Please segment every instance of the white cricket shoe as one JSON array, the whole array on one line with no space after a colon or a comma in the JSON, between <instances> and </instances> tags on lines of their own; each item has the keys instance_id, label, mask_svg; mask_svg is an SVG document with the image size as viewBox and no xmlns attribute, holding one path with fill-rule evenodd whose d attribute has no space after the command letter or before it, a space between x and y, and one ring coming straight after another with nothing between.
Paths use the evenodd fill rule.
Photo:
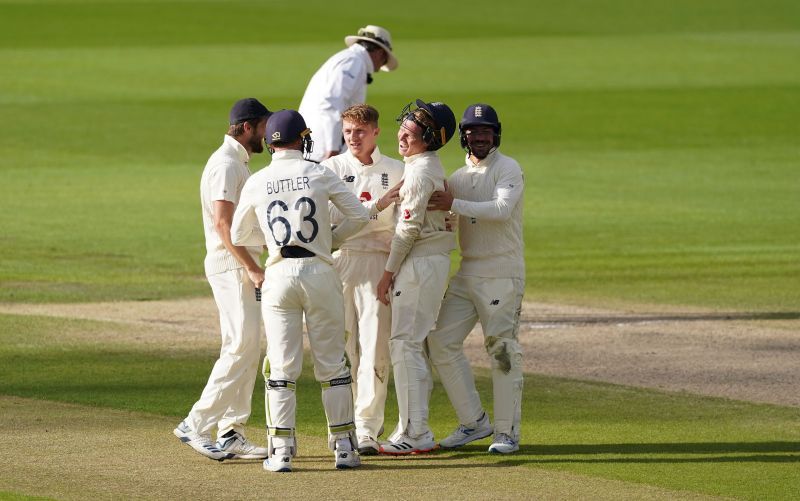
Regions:
<instances>
[{"instance_id":1,"label":"white cricket shoe","mask_svg":"<svg viewBox=\"0 0 800 501\"><path fill-rule=\"evenodd\" d=\"M276 451L273 455L264 460L263 465L264 470L274 472L292 472L292 458L291 453L282 453L280 454Z\"/></svg>"},{"instance_id":2,"label":"white cricket shoe","mask_svg":"<svg viewBox=\"0 0 800 501\"><path fill-rule=\"evenodd\" d=\"M180 439L184 443L189 446L202 455L213 460L221 461L228 458L228 454L218 449L212 440L210 435L201 435L191 430L184 420L173 431L174 435Z\"/></svg>"},{"instance_id":3,"label":"white cricket shoe","mask_svg":"<svg viewBox=\"0 0 800 501\"><path fill-rule=\"evenodd\" d=\"M361 465L360 455L351 449L341 449L337 448L335 455L335 467L338 469L348 469L355 468Z\"/></svg>"},{"instance_id":4,"label":"white cricket shoe","mask_svg":"<svg viewBox=\"0 0 800 501\"><path fill-rule=\"evenodd\" d=\"M380 445L373 437L369 436L358 436L358 449L359 455L363 455L367 456L376 455L380 453Z\"/></svg>"},{"instance_id":5,"label":"white cricket shoe","mask_svg":"<svg viewBox=\"0 0 800 501\"><path fill-rule=\"evenodd\" d=\"M429 452L437 447L435 442L433 433L429 431L416 438L412 438L404 433L399 436L396 440L381 445L380 450L381 454L394 455L398 455L417 454Z\"/></svg>"},{"instance_id":6,"label":"white cricket shoe","mask_svg":"<svg viewBox=\"0 0 800 501\"><path fill-rule=\"evenodd\" d=\"M493 453L508 454L519 450L519 443L507 434L503 433L499 433L495 435L493 442L489 447L488 452Z\"/></svg>"},{"instance_id":7,"label":"white cricket shoe","mask_svg":"<svg viewBox=\"0 0 800 501\"><path fill-rule=\"evenodd\" d=\"M228 454L228 459L264 459L268 457L268 449L265 447L260 447L247 440L244 436L235 431L231 436L224 438L219 438L215 446L220 450Z\"/></svg>"},{"instance_id":8,"label":"white cricket shoe","mask_svg":"<svg viewBox=\"0 0 800 501\"><path fill-rule=\"evenodd\" d=\"M493 433L493 428L485 411L479 420L475 428L469 428L463 425L459 425L457 429L447 437L439 442L442 448L455 448L460 447L474 441L482 439L487 437Z\"/></svg>"}]
</instances>

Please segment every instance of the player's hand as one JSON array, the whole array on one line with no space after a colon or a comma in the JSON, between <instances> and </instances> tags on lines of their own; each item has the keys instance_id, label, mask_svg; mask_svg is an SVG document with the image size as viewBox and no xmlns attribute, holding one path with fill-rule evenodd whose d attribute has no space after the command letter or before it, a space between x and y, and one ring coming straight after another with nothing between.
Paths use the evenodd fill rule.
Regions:
<instances>
[{"instance_id":1,"label":"player's hand","mask_svg":"<svg viewBox=\"0 0 800 501\"><path fill-rule=\"evenodd\" d=\"M403 185L403 181L401 181L389 190L376 202L376 206L378 211L382 211L394 203L399 203L400 199L399 194L400 189Z\"/></svg>"},{"instance_id":2,"label":"player's hand","mask_svg":"<svg viewBox=\"0 0 800 501\"><path fill-rule=\"evenodd\" d=\"M448 192L444 191L434 191L429 200L427 208L429 210L437 210L448 211L451 209L454 197Z\"/></svg>"},{"instance_id":3,"label":"player's hand","mask_svg":"<svg viewBox=\"0 0 800 501\"><path fill-rule=\"evenodd\" d=\"M393 283L394 274L388 271L384 271L381 279L378 284L377 289L377 299L383 304L388 306L390 302L388 294L392 287Z\"/></svg>"},{"instance_id":4,"label":"player's hand","mask_svg":"<svg viewBox=\"0 0 800 501\"><path fill-rule=\"evenodd\" d=\"M256 288L261 288L265 278L265 273L263 269L257 266L252 269L247 269L247 273L249 278Z\"/></svg>"}]
</instances>

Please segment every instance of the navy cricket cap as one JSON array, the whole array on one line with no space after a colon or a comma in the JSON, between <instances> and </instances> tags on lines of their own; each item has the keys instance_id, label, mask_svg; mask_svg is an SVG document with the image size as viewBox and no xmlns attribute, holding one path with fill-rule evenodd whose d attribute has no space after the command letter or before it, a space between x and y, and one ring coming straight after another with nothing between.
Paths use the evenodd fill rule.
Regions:
<instances>
[{"instance_id":1,"label":"navy cricket cap","mask_svg":"<svg viewBox=\"0 0 800 501\"><path fill-rule=\"evenodd\" d=\"M236 102L233 106L230 111L229 121L230 125L234 125L242 123L249 120L258 119L268 117L272 114L264 105L254 98L244 98Z\"/></svg>"},{"instance_id":2,"label":"navy cricket cap","mask_svg":"<svg viewBox=\"0 0 800 501\"><path fill-rule=\"evenodd\" d=\"M433 102L427 103L420 99L416 99L416 103L417 107L423 109L430 115L434 122L435 126L433 142L428 150L436 150L440 148L450 140L455 132L456 126L455 116L449 106L440 102Z\"/></svg>"},{"instance_id":3,"label":"navy cricket cap","mask_svg":"<svg viewBox=\"0 0 800 501\"><path fill-rule=\"evenodd\" d=\"M500 123L496 112L493 107L487 104L477 103L467 107L459 124L459 129L463 129L470 126L483 125L491 126L498 132L500 128Z\"/></svg>"},{"instance_id":4,"label":"navy cricket cap","mask_svg":"<svg viewBox=\"0 0 800 501\"><path fill-rule=\"evenodd\" d=\"M270 117L267 123L266 134L266 140L269 145L280 143L290 143L298 139L303 138L311 132L307 127L305 122L301 114L294 110L285 109L274 113Z\"/></svg>"}]
</instances>

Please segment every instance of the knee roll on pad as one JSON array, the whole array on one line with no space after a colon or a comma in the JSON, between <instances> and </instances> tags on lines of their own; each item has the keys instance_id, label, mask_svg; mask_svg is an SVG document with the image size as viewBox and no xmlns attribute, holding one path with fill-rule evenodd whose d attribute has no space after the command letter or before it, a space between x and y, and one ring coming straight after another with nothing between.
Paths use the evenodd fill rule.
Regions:
<instances>
[{"instance_id":1,"label":"knee roll on pad","mask_svg":"<svg viewBox=\"0 0 800 501\"><path fill-rule=\"evenodd\" d=\"M296 382L289 380L279 380L267 379L267 389L270 390L285 389L293 391L297 390L296 389Z\"/></svg>"}]
</instances>

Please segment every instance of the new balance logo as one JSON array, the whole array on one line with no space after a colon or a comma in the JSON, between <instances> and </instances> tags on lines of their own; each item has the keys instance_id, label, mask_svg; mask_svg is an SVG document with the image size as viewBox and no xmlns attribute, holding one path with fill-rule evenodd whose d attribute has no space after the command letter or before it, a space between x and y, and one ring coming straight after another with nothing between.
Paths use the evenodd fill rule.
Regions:
<instances>
[{"instance_id":1,"label":"new balance logo","mask_svg":"<svg viewBox=\"0 0 800 501\"><path fill-rule=\"evenodd\" d=\"M350 183L354 182L355 178L355 176L351 175L347 176L345 176L343 177L343 181Z\"/></svg>"},{"instance_id":2,"label":"new balance logo","mask_svg":"<svg viewBox=\"0 0 800 501\"><path fill-rule=\"evenodd\" d=\"M490 305L499 305L500 301L499 299L495 299L490 302Z\"/></svg>"}]
</instances>

